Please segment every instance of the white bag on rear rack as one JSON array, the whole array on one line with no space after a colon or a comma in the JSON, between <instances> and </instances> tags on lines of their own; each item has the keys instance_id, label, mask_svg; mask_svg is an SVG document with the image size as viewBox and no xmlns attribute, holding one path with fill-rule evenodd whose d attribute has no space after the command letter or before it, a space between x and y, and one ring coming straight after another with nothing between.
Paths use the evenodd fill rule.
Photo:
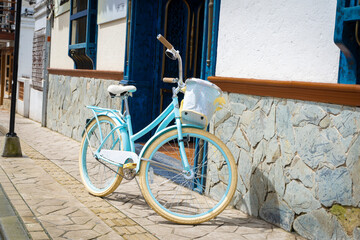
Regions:
<instances>
[{"instance_id":1,"label":"white bag on rear rack","mask_svg":"<svg viewBox=\"0 0 360 240\"><path fill-rule=\"evenodd\" d=\"M182 103L181 112L181 119L184 124L191 124L199 126L206 128L214 113L217 106L215 104L215 100L222 95L221 89L214 84L204 80L195 78L191 78L186 81L186 89L184 99Z\"/></svg>"}]
</instances>

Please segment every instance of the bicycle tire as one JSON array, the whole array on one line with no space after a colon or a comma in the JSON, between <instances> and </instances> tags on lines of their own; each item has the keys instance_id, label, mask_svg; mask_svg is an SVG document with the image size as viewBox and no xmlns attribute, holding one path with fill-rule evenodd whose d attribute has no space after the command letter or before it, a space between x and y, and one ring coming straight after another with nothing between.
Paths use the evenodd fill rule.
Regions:
<instances>
[{"instance_id":1,"label":"bicycle tire","mask_svg":"<svg viewBox=\"0 0 360 240\"><path fill-rule=\"evenodd\" d=\"M111 130L116 126L115 122L108 116L98 116L98 120L100 125L100 128L95 117L86 127L84 135L82 139L79 157L79 164L81 179L87 190L87 191L93 195L103 197L113 192L118 187L122 180L122 175L123 173L122 168L118 167L100 159L96 159L93 155L94 151L100 146L101 142L100 129L102 134L103 137L107 136ZM115 130L104 144L102 149L122 150L122 145L121 136L119 130Z\"/></svg>"},{"instance_id":2,"label":"bicycle tire","mask_svg":"<svg viewBox=\"0 0 360 240\"><path fill-rule=\"evenodd\" d=\"M177 128L163 134L153 141L147 148L144 153L143 158L154 160L152 161L142 161L139 176L139 181L141 190L145 199L152 209L166 219L176 223L185 224L198 224L209 220L215 217L223 211L231 201L236 189L237 179L237 173L235 161L229 149L215 136L203 130L189 127L183 127L184 142L186 146L186 153L190 164L196 173L192 179L186 179L184 174L179 172L175 174L172 172L174 168L181 168L180 157L177 144L178 140ZM180 197L179 202L175 199L178 195ZM199 158L200 154L208 157ZM201 141L203 141L202 147L199 148ZM213 155L207 156L208 153ZM161 164L159 168L159 161Z\"/></svg>"}]
</instances>

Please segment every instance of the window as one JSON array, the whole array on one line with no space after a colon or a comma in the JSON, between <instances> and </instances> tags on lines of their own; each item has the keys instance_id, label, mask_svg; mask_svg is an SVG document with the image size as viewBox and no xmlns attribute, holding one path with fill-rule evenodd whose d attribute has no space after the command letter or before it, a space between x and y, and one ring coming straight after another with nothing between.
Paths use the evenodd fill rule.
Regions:
<instances>
[{"instance_id":1,"label":"window","mask_svg":"<svg viewBox=\"0 0 360 240\"><path fill-rule=\"evenodd\" d=\"M37 90L42 91L42 81L44 77L44 66L43 68L44 60L45 40L45 29L42 29L35 32L34 31L33 44L33 48L32 52L33 54L32 75L32 87Z\"/></svg>"},{"instance_id":2,"label":"window","mask_svg":"<svg viewBox=\"0 0 360 240\"><path fill-rule=\"evenodd\" d=\"M357 0L356 1L352 0L353 1L338 1L336 17L334 40L338 47L340 48L341 52L339 67L338 82L345 84L360 84L360 7Z\"/></svg>"},{"instance_id":3,"label":"window","mask_svg":"<svg viewBox=\"0 0 360 240\"><path fill-rule=\"evenodd\" d=\"M69 55L74 61L76 69L96 69L96 60L97 38L97 0L70 0L70 23L69 32Z\"/></svg>"}]
</instances>

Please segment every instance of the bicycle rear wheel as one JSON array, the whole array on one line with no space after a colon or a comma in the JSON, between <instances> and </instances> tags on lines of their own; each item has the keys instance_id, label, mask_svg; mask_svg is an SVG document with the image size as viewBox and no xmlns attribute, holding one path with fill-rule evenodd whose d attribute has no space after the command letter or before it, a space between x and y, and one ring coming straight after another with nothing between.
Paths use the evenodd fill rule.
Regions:
<instances>
[{"instance_id":1,"label":"bicycle rear wheel","mask_svg":"<svg viewBox=\"0 0 360 240\"><path fill-rule=\"evenodd\" d=\"M110 131L116 127L115 123L109 116L99 116L98 118L99 124L97 124L97 120L93 119L86 128L82 139L79 157L80 174L83 182L86 188L92 195L99 196L105 196L113 192L118 187L122 180L122 168L118 167L103 160L94 157L94 153L97 151L108 134L111 134L104 143L101 149L114 150L123 150L121 136L119 130Z\"/></svg>"},{"instance_id":2,"label":"bicycle rear wheel","mask_svg":"<svg viewBox=\"0 0 360 240\"><path fill-rule=\"evenodd\" d=\"M141 189L145 199L148 203L158 214L171 221L183 224L198 224L212 219L224 210L231 200L235 191L237 182L236 164L230 151L217 137L205 131L188 127L183 127L183 134L186 154L190 165L194 173L192 176L188 176L183 172L179 150L177 129L165 133L157 138L145 151L143 158L151 161L142 160L139 180Z\"/></svg>"}]
</instances>

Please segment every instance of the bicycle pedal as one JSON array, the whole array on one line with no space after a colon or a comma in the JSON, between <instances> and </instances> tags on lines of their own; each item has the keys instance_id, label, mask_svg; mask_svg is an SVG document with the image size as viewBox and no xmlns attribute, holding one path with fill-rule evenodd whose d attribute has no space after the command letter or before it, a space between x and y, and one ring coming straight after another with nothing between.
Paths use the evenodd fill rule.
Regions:
<instances>
[{"instance_id":1,"label":"bicycle pedal","mask_svg":"<svg viewBox=\"0 0 360 240\"><path fill-rule=\"evenodd\" d=\"M126 169L135 169L137 165L136 163L127 163L123 165L123 168Z\"/></svg>"}]
</instances>

